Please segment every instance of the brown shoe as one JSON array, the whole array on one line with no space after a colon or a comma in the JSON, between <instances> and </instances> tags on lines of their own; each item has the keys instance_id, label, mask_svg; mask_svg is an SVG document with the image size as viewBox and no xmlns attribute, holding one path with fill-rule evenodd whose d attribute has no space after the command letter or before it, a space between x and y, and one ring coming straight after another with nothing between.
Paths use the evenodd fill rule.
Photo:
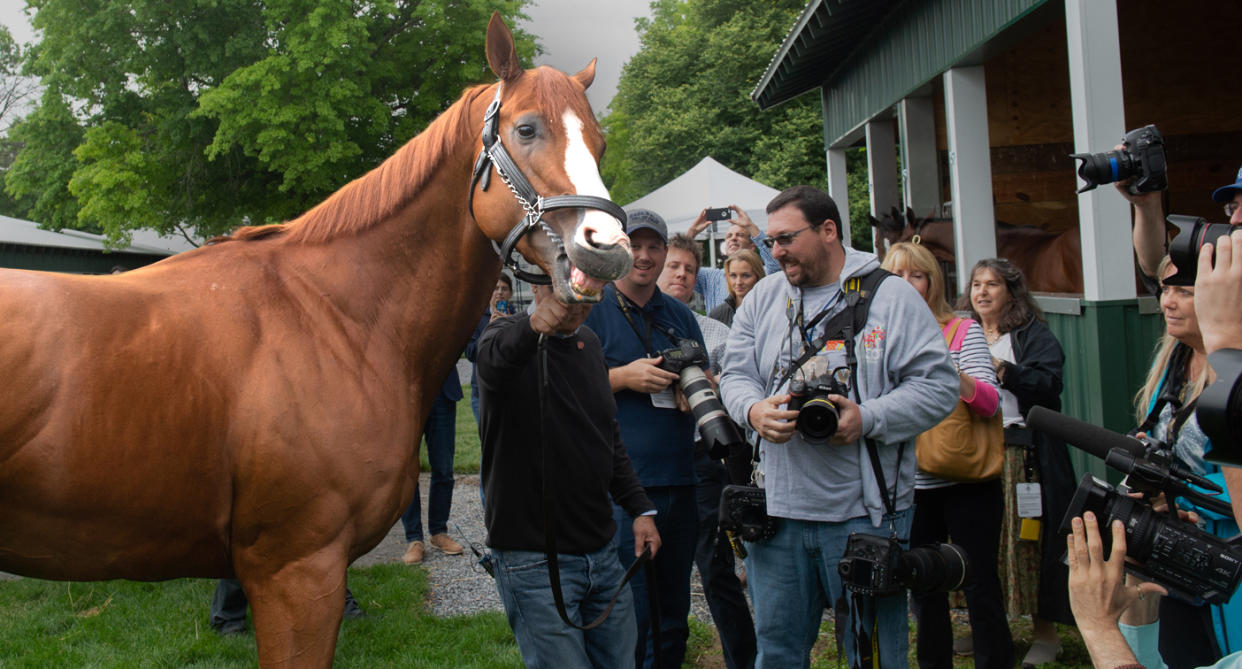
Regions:
<instances>
[{"instance_id":1,"label":"brown shoe","mask_svg":"<svg viewBox=\"0 0 1242 669\"><path fill-rule=\"evenodd\" d=\"M410 543L408 548L402 558L403 562L408 565L419 564L423 562L425 553L424 543L421 541L415 541Z\"/></svg>"},{"instance_id":2,"label":"brown shoe","mask_svg":"<svg viewBox=\"0 0 1242 669\"><path fill-rule=\"evenodd\" d=\"M461 555L463 552L463 547L446 533L439 533L431 537L429 543L447 555Z\"/></svg>"}]
</instances>

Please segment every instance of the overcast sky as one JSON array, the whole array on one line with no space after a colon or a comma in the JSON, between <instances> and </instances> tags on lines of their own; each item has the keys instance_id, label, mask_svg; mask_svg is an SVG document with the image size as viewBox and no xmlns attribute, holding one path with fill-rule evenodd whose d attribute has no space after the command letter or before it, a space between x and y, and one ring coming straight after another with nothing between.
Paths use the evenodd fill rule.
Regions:
<instances>
[{"instance_id":1,"label":"overcast sky","mask_svg":"<svg viewBox=\"0 0 1242 669\"><path fill-rule=\"evenodd\" d=\"M595 82L587 93L595 113L601 113L612 98L623 64L638 50L639 42L634 27L634 19L639 16L650 16L649 0L535 0L526 11L532 20L524 27L537 37L545 52L535 63L552 66L572 74L586 66L594 56L598 58ZM33 31L23 12L25 0L0 0L0 24L5 24L19 43L33 39Z\"/></svg>"}]
</instances>

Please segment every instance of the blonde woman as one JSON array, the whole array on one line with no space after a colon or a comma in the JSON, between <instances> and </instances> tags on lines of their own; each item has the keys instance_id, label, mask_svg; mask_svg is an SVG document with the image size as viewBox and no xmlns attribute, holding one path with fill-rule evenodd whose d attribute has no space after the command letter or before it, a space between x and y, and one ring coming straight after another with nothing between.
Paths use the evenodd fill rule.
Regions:
<instances>
[{"instance_id":1,"label":"blonde woman","mask_svg":"<svg viewBox=\"0 0 1242 669\"><path fill-rule=\"evenodd\" d=\"M1219 468L1205 461L1203 456L1208 447L1208 439L1199 427L1194 411L1198 396L1206 384L1209 373L1203 339L1195 311L1194 286L1180 286L1163 283L1177 271L1166 256L1156 272L1161 281L1160 305L1167 329L1160 340L1145 383L1135 396L1138 430L1169 446L1176 460L1197 474L1208 475L1218 472ZM1162 598L1160 612L1161 623L1159 649L1167 664L1172 668L1212 665L1226 652L1238 649L1236 639L1233 647L1227 650L1217 643L1211 606L1195 606L1169 598ZM1208 529L1219 536L1230 536L1238 532L1232 518L1224 518L1203 509L1194 509L1210 523Z\"/></svg>"},{"instance_id":2,"label":"blonde woman","mask_svg":"<svg viewBox=\"0 0 1242 669\"><path fill-rule=\"evenodd\" d=\"M710 311L708 316L731 327L735 312L744 297L765 274L762 260L753 249L741 249L733 253L725 260L723 269L729 296L719 305Z\"/></svg>"},{"instance_id":3,"label":"blonde woman","mask_svg":"<svg viewBox=\"0 0 1242 669\"><path fill-rule=\"evenodd\" d=\"M976 668L1011 669L1014 663L1014 649L1003 602L1000 579L997 568L1004 507L1002 480L954 483L937 478L920 470L915 481L915 512L911 526L910 546L949 541L965 549L972 574L964 589L971 626ZM960 397L973 413L992 417L999 409L998 383L987 342L980 324L970 319L958 319L946 301L943 275L934 256L924 247L905 242L896 244L888 251L882 267L910 283L923 297L944 331L953 335L950 352L960 376ZM917 657L920 669L950 669L953 665L953 641L947 593L911 593L911 601L917 624Z\"/></svg>"}]
</instances>

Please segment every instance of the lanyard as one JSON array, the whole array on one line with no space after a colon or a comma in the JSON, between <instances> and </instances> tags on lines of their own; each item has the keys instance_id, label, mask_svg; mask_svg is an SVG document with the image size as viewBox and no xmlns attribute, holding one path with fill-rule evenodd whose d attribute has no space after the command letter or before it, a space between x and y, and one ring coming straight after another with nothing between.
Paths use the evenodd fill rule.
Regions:
<instances>
[{"instance_id":1,"label":"lanyard","mask_svg":"<svg viewBox=\"0 0 1242 669\"><path fill-rule=\"evenodd\" d=\"M633 330L643 344L645 350L649 356L655 357L658 352L654 350L650 338L650 334L652 327L665 334L669 339L671 345L676 346L679 338L673 328L663 327L655 320L653 316L634 303L618 289L614 285L615 294L618 305L622 313ZM631 316L629 308L631 304L643 316L646 326L645 331L640 331L634 320Z\"/></svg>"}]
</instances>

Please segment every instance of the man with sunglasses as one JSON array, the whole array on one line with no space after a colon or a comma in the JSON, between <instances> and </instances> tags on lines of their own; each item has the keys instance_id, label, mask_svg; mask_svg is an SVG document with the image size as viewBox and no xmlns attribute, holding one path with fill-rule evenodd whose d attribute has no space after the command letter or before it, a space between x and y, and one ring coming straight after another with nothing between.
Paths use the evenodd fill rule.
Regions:
<instances>
[{"instance_id":1,"label":"man with sunglasses","mask_svg":"<svg viewBox=\"0 0 1242 669\"><path fill-rule=\"evenodd\" d=\"M1154 192L1135 195L1130 193L1127 188L1131 180L1113 183L1120 194L1134 205L1133 243L1144 284L1154 294L1159 294L1159 283L1155 279L1161 261L1168 252L1168 234L1162 209L1162 192ZM1242 169L1239 169L1234 183L1216 189L1211 196L1214 201L1223 205L1224 213L1231 225L1242 225Z\"/></svg>"},{"instance_id":2,"label":"man with sunglasses","mask_svg":"<svg viewBox=\"0 0 1242 669\"><path fill-rule=\"evenodd\" d=\"M833 317L849 309L843 286L880 269L875 255L843 247L837 206L825 192L809 186L797 186L781 193L767 205L769 242L784 273L766 276L750 292L737 310L724 355L720 394L731 416L756 430L761 440L759 470L766 494L766 512L777 521L773 538L746 543L748 584L754 605L759 667L807 666L825 606L835 606L846 615L835 618L853 667L875 642L880 667L907 667L908 615L906 595L857 599L844 592L837 567L851 532L908 540L915 469L914 437L940 422L956 405L960 382L935 319L918 292L903 280L883 280L867 294L868 316L854 336L835 339L842 321ZM790 381L816 379L819 371L852 370L850 396L827 395L839 412L838 428L828 441L810 440L795 428L799 413L788 409ZM872 447L881 467L872 467ZM843 318L852 324L853 309Z\"/></svg>"}]
</instances>

